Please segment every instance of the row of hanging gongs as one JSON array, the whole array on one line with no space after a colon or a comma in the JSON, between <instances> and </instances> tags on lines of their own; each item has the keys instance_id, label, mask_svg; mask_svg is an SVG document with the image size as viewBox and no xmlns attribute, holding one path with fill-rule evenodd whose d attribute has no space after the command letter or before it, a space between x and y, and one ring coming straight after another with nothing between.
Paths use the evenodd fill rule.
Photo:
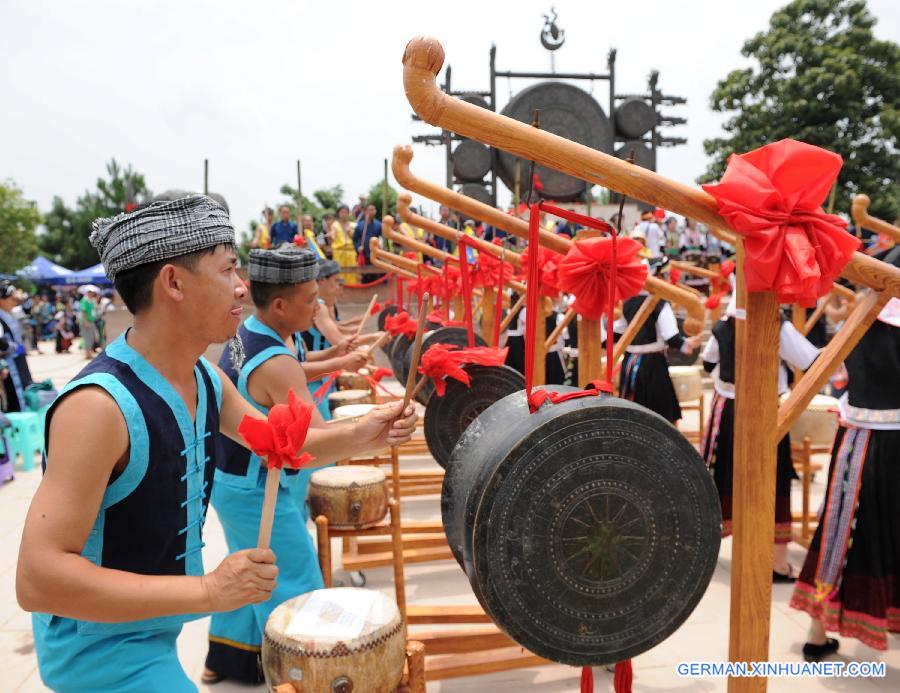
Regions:
<instances>
[{"instance_id":1,"label":"row of hanging gongs","mask_svg":"<svg viewBox=\"0 0 900 693\"><path fill-rule=\"evenodd\" d=\"M583 666L613 663L641 654L671 635L695 609L713 574L721 537L721 518L716 490L699 453L672 424L637 404L602 394L542 406L535 414L529 414L520 373L506 367L467 366L473 387L450 380L444 397L428 396L424 427L433 455L446 469L441 501L442 518L448 543L486 614L514 640L535 654L560 663ZM440 327L428 338L465 346L465 330ZM559 392L574 392L576 388L558 387Z\"/></svg>"},{"instance_id":2,"label":"row of hanging gongs","mask_svg":"<svg viewBox=\"0 0 900 693\"><path fill-rule=\"evenodd\" d=\"M437 397L433 383L427 381L417 394L417 400L425 406L424 432L429 451L440 466L446 467L453 449L462 434L472 421L486 408L503 397L524 388L524 379L518 371L507 366L490 366L468 365L463 367L470 379L469 387L454 379L447 379L445 394ZM412 341L401 335L396 337L384 347L398 380L405 382L408 376L414 348ZM464 348L468 346L468 337L465 329L457 327L442 327L431 323L432 329L423 337L422 354L435 344L448 344ZM384 309L379 317L379 325L383 326L385 317L396 312L396 308L392 306ZM487 346L480 336L475 335L475 346Z\"/></svg>"}]
</instances>

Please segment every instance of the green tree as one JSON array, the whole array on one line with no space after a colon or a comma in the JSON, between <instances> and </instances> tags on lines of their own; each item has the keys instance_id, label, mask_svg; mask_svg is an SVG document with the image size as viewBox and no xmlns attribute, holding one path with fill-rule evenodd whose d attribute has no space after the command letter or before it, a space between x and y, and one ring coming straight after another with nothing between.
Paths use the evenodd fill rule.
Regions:
<instances>
[{"instance_id":1,"label":"green tree","mask_svg":"<svg viewBox=\"0 0 900 693\"><path fill-rule=\"evenodd\" d=\"M733 71L715 87L710 102L714 111L734 114L724 123L725 136L704 141L704 149L713 160L699 182L717 181L724 171L729 154L745 152L783 138L793 138L837 152L845 159L839 176L834 210L849 213L851 198L861 191L872 197L871 214L892 220L900 213L900 157L896 156L900 129L900 45L876 39L872 30L876 21L868 11L864 0L796 0L772 15L769 28L743 43L742 55L755 61L754 66Z\"/></svg>"},{"instance_id":2,"label":"green tree","mask_svg":"<svg viewBox=\"0 0 900 693\"><path fill-rule=\"evenodd\" d=\"M368 204L374 204L376 208L376 217L380 218L382 214L382 202L384 186L384 181L379 179L370 189L366 199ZM396 208L398 191L389 185L387 189L388 191L386 214L396 216Z\"/></svg>"},{"instance_id":3,"label":"green tree","mask_svg":"<svg viewBox=\"0 0 900 693\"><path fill-rule=\"evenodd\" d=\"M38 246L36 241L35 230L42 219L35 203L25 199L21 190L11 181L0 182L0 273L11 274L28 264L36 255Z\"/></svg>"},{"instance_id":4,"label":"green tree","mask_svg":"<svg viewBox=\"0 0 900 693\"><path fill-rule=\"evenodd\" d=\"M41 250L57 262L73 269L82 269L97 263L100 259L89 241L93 221L99 217L114 216L150 198L152 194L147 186L143 175L134 171L130 165L123 169L113 158L106 166L107 178L97 178L96 191L87 191L77 199L74 209L68 207L60 197L54 197L51 207L45 218L46 232L38 237Z\"/></svg>"},{"instance_id":5,"label":"green tree","mask_svg":"<svg viewBox=\"0 0 900 693\"><path fill-rule=\"evenodd\" d=\"M280 203L274 208L275 212L275 220L278 220L280 207L285 205L290 208L292 219L296 220L296 209L297 189L285 183L280 189L280 193L288 198ZM317 228L324 214L325 210L319 205L317 200L312 200L303 195L303 213L311 215L314 220L314 224Z\"/></svg>"},{"instance_id":6,"label":"green tree","mask_svg":"<svg viewBox=\"0 0 900 693\"><path fill-rule=\"evenodd\" d=\"M342 203L344 191L342 186L339 184L334 186L314 191L313 195L316 199L323 210L328 213L334 214L338 206Z\"/></svg>"}]
</instances>

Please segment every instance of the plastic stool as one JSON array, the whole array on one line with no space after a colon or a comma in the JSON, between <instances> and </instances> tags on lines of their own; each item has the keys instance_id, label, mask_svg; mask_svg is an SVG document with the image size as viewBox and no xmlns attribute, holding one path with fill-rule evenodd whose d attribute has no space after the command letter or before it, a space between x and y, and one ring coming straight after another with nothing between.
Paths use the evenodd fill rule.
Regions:
<instances>
[{"instance_id":1,"label":"plastic stool","mask_svg":"<svg viewBox=\"0 0 900 693\"><path fill-rule=\"evenodd\" d=\"M0 431L0 444L2 444L4 450L0 454L0 484L14 480L14 456L10 454L10 449L5 435Z\"/></svg>"},{"instance_id":2,"label":"plastic stool","mask_svg":"<svg viewBox=\"0 0 900 693\"><path fill-rule=\"evenodd\" d=\"M14 460L16 454L21 454L23 459L22 468L24 472L35 468L34 455L42 452L44 447L43 434L42 415L34 412L10 412L6 414L13 427L8 432L9 449L10 457Z\"/></svg>"}]
</instances>

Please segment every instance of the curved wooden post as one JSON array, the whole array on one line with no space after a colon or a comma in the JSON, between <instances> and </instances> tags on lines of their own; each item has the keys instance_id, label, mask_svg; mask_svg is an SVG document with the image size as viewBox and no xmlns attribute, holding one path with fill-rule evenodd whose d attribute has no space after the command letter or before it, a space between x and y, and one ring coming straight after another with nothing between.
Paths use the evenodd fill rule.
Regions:
<instances>
[{"instance_id":1,"label":"curved wooden post","mask_svg":"<svg viewBox=\"0 0 900 693\"><path fill-rule=\"evenodd\" d=\"M851 206L851 215L855 224L859 227L864 228L885 236L890 239L895 243L900 243L900 228L885 221L873 217L868 214L868 208L870 204L870 198L864 194L859 194L854 197Z\"/></svg>"},{"instance_id":2,"label":"curved wooden post","mask_svg":"<svg viewBox=\"0 0 900 693\"><path fill-rule=\"evenodd\" d=\"M397 206L398 216L404 221L452 242L457 242L462 234L452 227L436 222L411 211L410 206L412 198L409 193L403 192L398 197ZM477 251L490 253L499 259L504 253L503 247L497 245L476 237L468 237L469 242L473 243ZM517 267L522 267L521 254L507 249L505 253L505 260Z\"/></svg>"}]
</instances>

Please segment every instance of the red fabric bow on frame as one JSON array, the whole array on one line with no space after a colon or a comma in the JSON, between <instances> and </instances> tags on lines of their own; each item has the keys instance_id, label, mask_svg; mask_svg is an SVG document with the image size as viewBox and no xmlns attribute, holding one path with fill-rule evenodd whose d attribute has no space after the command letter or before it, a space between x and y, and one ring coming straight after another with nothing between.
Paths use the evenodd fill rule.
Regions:
<instances>
[{"instance_id":1,"label":"red fabric bow on frame","mask_svg":"<svg viewBox=\"0 0 900 693\"><path fill-rule=\"evenodd\" d=\"M478 258L478 266L475 273L474 280L474 286L492 288L499 287L507 282L514 276L514 267L509 263L504 261L502 262L490 253L482 252Z\"/></svg>"},{"instance_id":2,"label":"red fabric bow on frame","mask_svg":"<svg viewBox=\"0 0 900 693\"><path fill-rule=\"evenodd\" d=\"M573 307L580 315L590 320L599 320L610 299L608 295L613 257L613 238L593 238L575 242L559 264L559 287L562 291L573 294L576 298ZM614 301L624 300L637 294L643 286L647 275L647 267L636 256L642 246L638 241L630 238L617 239Z\"/></svg>"},{"instance_id":3,"label":"red fabric bow on frame","mask_svg":"<svg viewBox=\"0 0 900 693\"><path fill-rule=\"evenodd\" d=\"M464 369L463 365L474 364L488 366L500 366L504 364L508 350L507 348L478 347L460 348L454 345L439 343L430 347L421 357L421 361L418 371L424 375L433 379L437 396L444 396L446 389L445 377L453 378L469 387L471 383L469 375Z\"/></svg>"},{"instance_id":4,"label":"red fabric bow on frame","mask_svg":"<svg viewBox=\"0 0 900 693\"><path fill-rule=\"evenodd\" d=\"M842 160L838 154L799 141L785 139L741 155L730 155L726 171L719 184L702 186L717 202L719 212L733 229L744 235L745 262L744 267L747 289L754 292L775 290L779 303L798 303L806 308L814 306L818 297L825 295L860 245L860 240L846 232L846 222L839 217L824 212L821 206L841 170Z\"/></svg>"},{"instance_id":5,"label":"red fabric bow on frame","mask_svg":"<svg viewBox=\"0 0 900 693\"><path fill-rule=\"evenodd\" d=\"M238 428L238 432L253 452L257 455L266 459L267 467L281 469L285 466L297 470L315 459L307 453L298 453L305 442L311 422L313 407L299 401L292 390L289 390L287 403L274 405L270 410L266 421L245 415Z\"/></svg>"},{"instance_id":6,"label":"red fabric bow on frame","mask_svg":"<svg viewBox=\"0 0 900 693\"><path fill-rule=\"evenodd\" d=\"M538 264L540 275L540 295L556 299L560 292L559 281L559 271L560 263L564 256L546 247L537 246ZM521 254L522 266L526 269L529 265L529 259L532 248L530 243Z\"/></svg>"},{"instance_id":7,"label":"red fabric bow on frame","mask_svg":"<svg viewBox=\"0 0 900 693\"><path fill-rule=\"evenodd\" d=\"M400 312L386 317L385 322L385 330L394 336L403 335L410 339L415 337L417 330L417 322L410 318L409 314L405 311Z\"/></svg>"}]
</instances>

